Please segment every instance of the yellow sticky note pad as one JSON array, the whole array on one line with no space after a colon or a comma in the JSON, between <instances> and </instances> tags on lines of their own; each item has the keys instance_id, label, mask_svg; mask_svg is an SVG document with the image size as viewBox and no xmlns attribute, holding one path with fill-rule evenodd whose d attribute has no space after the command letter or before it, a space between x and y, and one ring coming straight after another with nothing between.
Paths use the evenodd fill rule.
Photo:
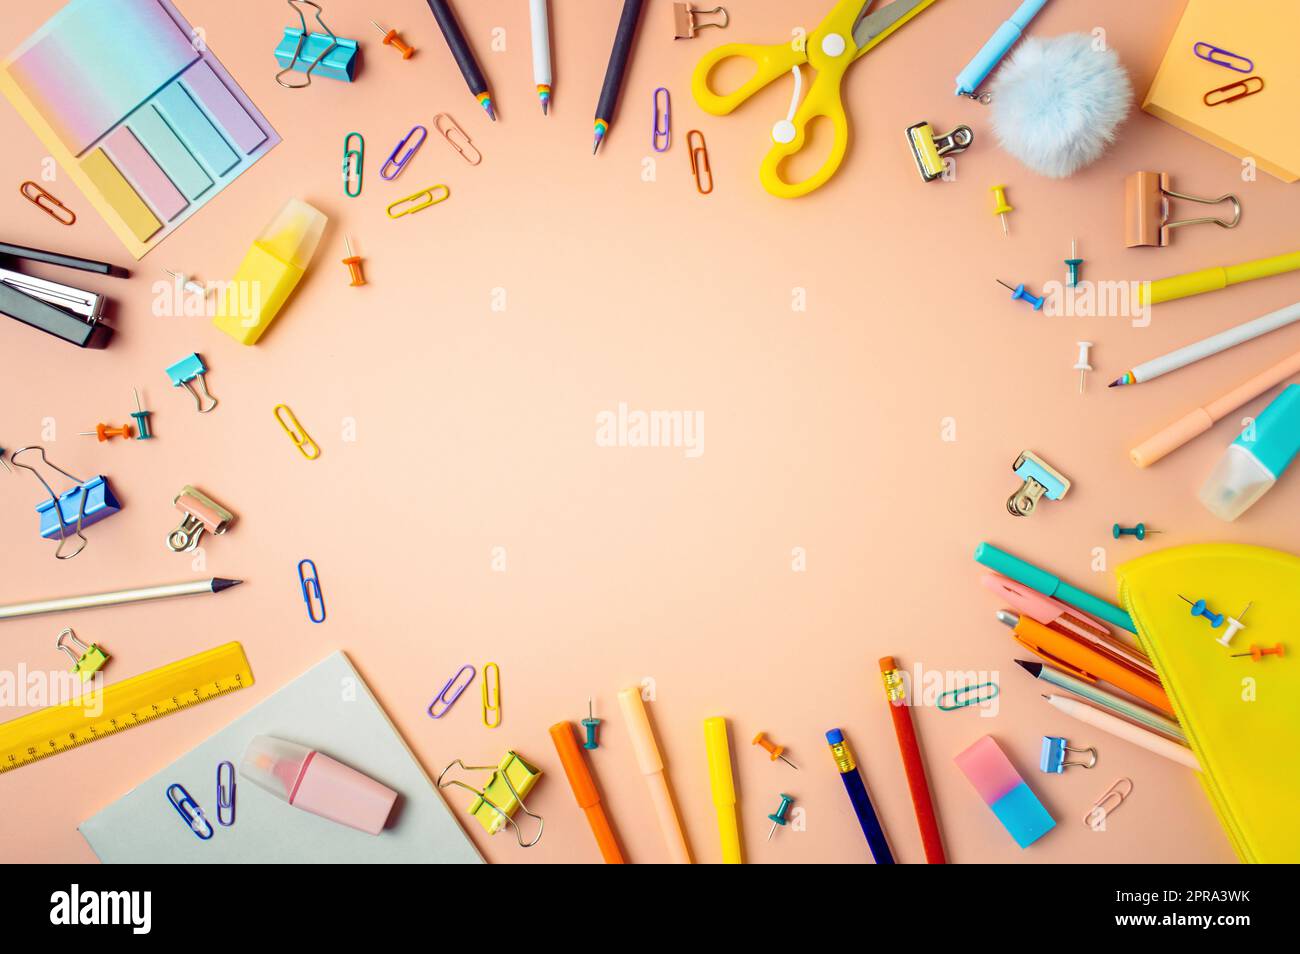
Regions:
<instances>
[{"instance_id":1,"label":"yellow sticky note pad","mask_svg":"<svg viewBox=\"0 0 1300 954\"><path fill-rule=\"evenodd\" d=\"M161 223L101 149L96 149L79 163L83 171L138 241L145 242L162 227Z\"/></svg>"}]
</instances>

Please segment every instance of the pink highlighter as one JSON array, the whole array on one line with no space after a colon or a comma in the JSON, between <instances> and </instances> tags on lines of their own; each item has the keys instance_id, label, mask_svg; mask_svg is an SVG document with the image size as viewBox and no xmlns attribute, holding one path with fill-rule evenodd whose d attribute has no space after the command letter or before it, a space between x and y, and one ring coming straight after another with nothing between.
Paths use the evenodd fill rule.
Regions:
<instances>
[{"instance_id":1,"label":"pink highlighter","mask_svg":"<svg viewBox=\"0 0 1300 954\"><path fill-rule=\"evenodd\" d=\"M374 835L384 828L398 794L366 775L319 752L298 744L269 736L255 736L246 748L240 767L240 776L297 808Z\"/></svg>"}]
</instances>

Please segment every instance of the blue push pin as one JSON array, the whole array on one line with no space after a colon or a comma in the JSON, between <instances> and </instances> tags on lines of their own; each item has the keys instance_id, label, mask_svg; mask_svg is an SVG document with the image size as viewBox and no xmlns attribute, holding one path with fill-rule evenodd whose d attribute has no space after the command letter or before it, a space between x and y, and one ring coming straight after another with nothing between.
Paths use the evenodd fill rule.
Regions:
<instances>
[{"instance_id":1,"label":"blue push pin","mask_svg":"<svg viewBox=\"0 0 1300 954\"><path fill-rule=\"evenodd\" d=\"M595 718L592 713L592 702L589 698L589 717L580 721L586 731L586 738L583 744L583 748L587 750L593 750L598 747L597 734L598 727L602 720Z\"/></svg>"},{"instance_id":2,"label":"blue push pin","mask_svg":"<svg viewBox=\"0 0 1300 954\"><path fill-rule=\"evenodd\" d=\"M789 807L793 800L791 796L781 793L780 796L780 805L774 813L767 816L773 823L772 827L767 838L768 842L776 830L778 826L784 827L789 823L786 817Z\"/></svg>"},{"instance_id":3,"label":"blue push pin","mask_svg":"<svg viewBox=\"0 0 1300 954\"><path fill-rule=\"evenodd\" d=\"M1014 287L998 279L996 281L1004 287L1012 291L1012 296L1013 300L1023 300L1030 304L1034 310L1041 310L1045 299L1034 295L1027 290L1024 284L1020 284Z\"/></svg>"},{"instance_id":4,"label":"blue push pin","mask_svg":"<svg viewBox=\"0 0 1300 954\"><path fill-rule=\"evenodd\" d=\"M1211 624L1212 628L1218 628L1224 623L1224 615L1211 612L1208 608L1206 601L1202 599L1194 602L1180 594L1180 598L1192 605L1191 616L1202 616Z\"/></svg>"}]
</instances>

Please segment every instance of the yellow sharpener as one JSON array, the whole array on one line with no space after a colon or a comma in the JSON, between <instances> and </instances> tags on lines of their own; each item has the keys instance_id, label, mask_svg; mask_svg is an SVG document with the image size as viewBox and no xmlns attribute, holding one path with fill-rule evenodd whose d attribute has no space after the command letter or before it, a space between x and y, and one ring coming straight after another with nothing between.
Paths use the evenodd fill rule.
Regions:
<instances>
[{"instance_id":1,"label":"yellow sharpener","mask_svg":"<svg viewBox=\"0 0 1300 954\"><path fill-rule=\"evenodd\" d=\"M921 122L907 128L908 140L919 172L924 181L929 182L941 177L944 171L943 157L965 151L973 142L973 132L968 126L962 125L944 135L936 137L932 126L926 122Z\"/></svg>"}]
</instances>

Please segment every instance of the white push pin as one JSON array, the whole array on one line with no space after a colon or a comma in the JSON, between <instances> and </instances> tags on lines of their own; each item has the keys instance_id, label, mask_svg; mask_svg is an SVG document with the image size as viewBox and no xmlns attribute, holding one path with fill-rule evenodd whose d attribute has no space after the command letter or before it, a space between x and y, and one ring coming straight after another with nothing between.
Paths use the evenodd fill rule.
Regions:
<instances>
[{"instance_id":1,"label":"white push pin","mask_svg":"<svg viewBox=\"0 0 1300 954\"><path fill-rule=\"evenodd\" d=\"M1228 647L1236 634L1241 630L1245 628L1240 618L1227 617L1227 627L1223 635L1216 642L1223 646ZM1242 612L1241 617L1244 617L1253 603L1248 603L1247 607Z\"/></svg>"},{"instance_id":2,"label":"white push pin","mask_svg":"<svg viewBox=\"0 0 1300 954\"><path fill-rule=\"evenodd\" d=\"M1088 371L1093 370L1089 362L1089 352L1093 342L1083 341L1076 342L1079 348L1078 359L1073 369L1080 371L1079 382L1079 393L1083 395L1086 375Z\"/></svg>"},{"instance_id":3,"label":"white push pin","mask_svg":"<svg viewBox=\"0 0 1300 954\"><path fill-rule=\"evenodd\" d=\"M163 270L175 280L181 283L185 291L202 297L206 297L208 293L207 287L202 283L179 272L164 268Z\"/></svg>"}]
</instances>

